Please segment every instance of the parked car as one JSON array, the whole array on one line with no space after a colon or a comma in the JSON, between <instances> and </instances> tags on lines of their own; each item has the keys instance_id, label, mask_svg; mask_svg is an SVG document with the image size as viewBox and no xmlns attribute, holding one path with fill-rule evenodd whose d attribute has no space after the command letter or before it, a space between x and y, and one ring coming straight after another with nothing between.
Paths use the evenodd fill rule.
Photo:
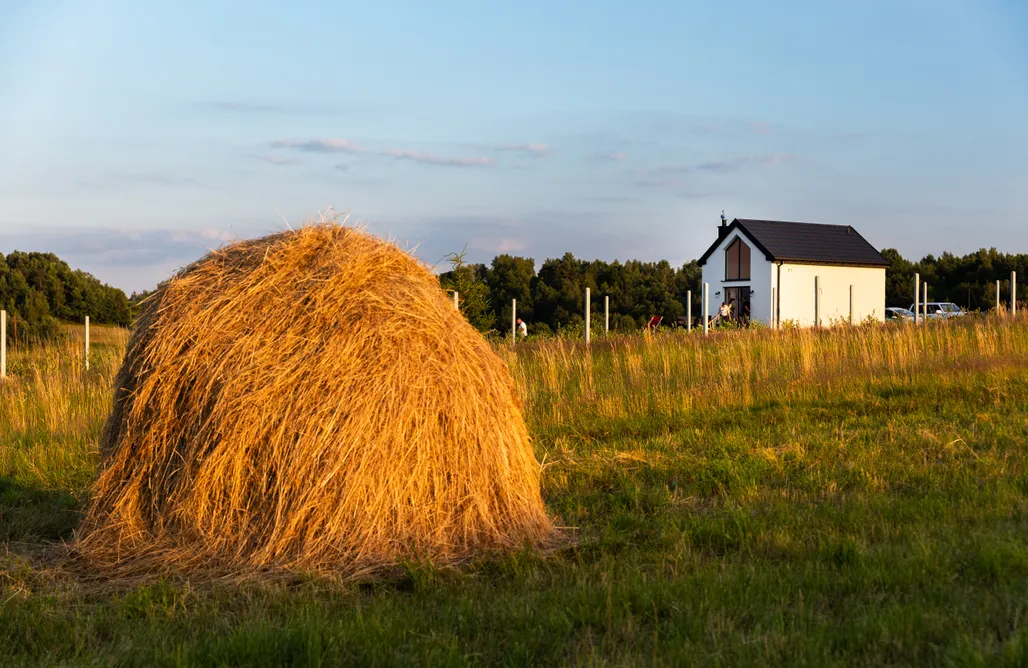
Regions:
<instances>
[{"instance_id":1,"label":"parked car","mask_svg":"<svg viewBox=\"0 0 1028 668\"><path fill-rule=\"evenodd\" d=\"M885 317L887 321L905 321L907 320L914 321L914 312L908 309L900 307L889 307L885 309Z\"/></svg>"},{"instance_id":2,"label":"parked car","mask_svg":"<svg viewBox=\"0 0 1028 668\"><path fill-rule=\"evenodd\" d=\"M927 312L928 318L942 318L959 317L967 315L959 306L951 302L928 302L927 304L921 305L922 313ZM910 309L912 312L915 306L911 304Z\"/></svg>"}]
</instances>

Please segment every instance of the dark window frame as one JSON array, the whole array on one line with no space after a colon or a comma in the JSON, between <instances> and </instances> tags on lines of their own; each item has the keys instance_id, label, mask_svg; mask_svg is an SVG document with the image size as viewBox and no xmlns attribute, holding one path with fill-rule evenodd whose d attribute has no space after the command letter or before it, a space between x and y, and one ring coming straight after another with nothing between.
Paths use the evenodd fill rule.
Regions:
<instances>
[{"instance_id":1,"label":"dark window frame","mask_svg":"<svg viewBox=\"0 0 1028 668\"><path fill-rule=\"evenodd\" d=\"M752 272L751 268L752 254L752 249L743 241L742 237L735 237L725 250L725 280L751 280ZM732 276L730 270L731 264L730 259L734 251L735 255L735 265L737 276ZM745 263L743 259L744 254L746 258Z\"/></svg>"}]
</instances>

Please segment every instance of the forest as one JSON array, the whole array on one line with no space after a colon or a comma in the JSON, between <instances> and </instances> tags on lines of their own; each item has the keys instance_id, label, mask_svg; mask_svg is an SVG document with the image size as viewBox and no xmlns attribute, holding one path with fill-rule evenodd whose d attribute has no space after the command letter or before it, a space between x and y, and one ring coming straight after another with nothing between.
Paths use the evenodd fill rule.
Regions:
<instances>
[{"instance_id":1,"label":"forest","mask_svg":"<svg viewBox=\"0 0 1028 668\"><path fill-rule=\"evenodd\" d=\"M677 267L667 262L580 260L570 253L543 261L538 267L534 258L501 254L487 264L465 262L463 252L449 255L450 270L440 274L442 288L459 293L459 305L466 318L480 331L504 334L510 331L512 300L517 299L517 315L527 323L533 336L579 329L584 325L584 290L589 287L593 296L593 326L602 326L603 299L610 298L610 327L616 331L638 330L657 314L669 323L686 314L686 301L691 290L693 317L701 313L700 292L701 268L694 260ZM58 333L60 322L81 322L87 314L94 323L129 326L139 301L152 291L126 296L124 291L105 284L84 271L74 270L52 253L16 252L0 256L0 308L9 312L8 338L48 338ZM992 247L960 257L947 253L926 256L918 261L906 260L895 248L881 251L891 264L886 273L886 305L907 307L913 300L912 289L914 273L930 285L930 299L952 301L968 310L986 310L994 306L995 282L999 279L1004 296L1009 294L1010 273L1015 270L1028 284L1028 254L1003 254Z\"/></svg>"},{"instance_id":2,"label":"forest","mask_svg":"<svg viewBox=\"0 0 1028 668\"><path fill-rule=\"evenodd\" d=\"M610 327L618 332L642 328L653 315L661 315L666 323L686 314L687 294L692 293L692 313L695 320L701 312L701 268L694 260L677 267L665 262L579 260L568 252L563 257L545 260L536 272L534 259L500 254L489 265L464 263L462 254L450 255L451 269L439 276L445 289L458 291L460 307L469 321L481 331L510 332L512 300L517 298L517 315L530 325L530 333L541 334L580 329L584 324L584 290L591 288L593 327L602 326L603 297L610 297ZM913 284L915 272L929 285L931 300L953 302L968 310L988 310L995 305L995 281L1000 281L1004 301L1008 299L1011 271L1025 278L1018 285L1019 300L1024 298L1024 284L1028 282L1028 254L1003 254L993 248L958 257L950 253L928 255L918 261L907 260L892 248L881 251L890 264L886 271L886 305L908 307L913 301Z\"/></svg>"},{"instance_id":3,"label":"forest","mask_svg":"<svg viewBox=\"0 0 1028 668\"><path fill-rule=\"evenodd\" d=\"M0 310L6 310L8 317L7 333L9 340L35 340L52 338L59 333L61 322L83 322L87 314L94 323L128 326L130 322L129 301L123 291L103 283L93 276L81 270L74 270L52 253L26 252L14 251L7 255L0 254Z\"/></svg>"}]
</instances>

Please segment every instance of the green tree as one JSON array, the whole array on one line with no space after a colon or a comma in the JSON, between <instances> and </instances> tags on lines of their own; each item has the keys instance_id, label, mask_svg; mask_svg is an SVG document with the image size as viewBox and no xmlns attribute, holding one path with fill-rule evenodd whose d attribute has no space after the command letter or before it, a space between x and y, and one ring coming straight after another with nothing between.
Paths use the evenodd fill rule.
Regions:
<instances>
[{"instance_id":1,"label":"green tree","mask_svg":"<svg viewBox=\"0 0 1028 668\"><path fill-rule=\"evenodd\" d=\"M495 320L495 315L491 310L489 290L486 280L487 268L483 265L465 263L466 247L459 253L450 253L446 259L451 263L451 270L440 275L440 283L444 290L457 292L460 311L472 326L484 333L490 330Z\"/></svg>"},{"instance_id":2,"label":"green tree","mask_svg":"<svg viewBox=\"0 0 1028 668\"><path fill-rule=\"evenodd\" d=\"M494 320L493 327L500 332L506 332L511 326L513 300L517 299L517 316L527 322L532 322L534 318L534 310L532 298L532 283L535 276L535 261L531 258L514 257L506 254L495 257L485 279L494 312Z\"/></svg>"}]
</instances>

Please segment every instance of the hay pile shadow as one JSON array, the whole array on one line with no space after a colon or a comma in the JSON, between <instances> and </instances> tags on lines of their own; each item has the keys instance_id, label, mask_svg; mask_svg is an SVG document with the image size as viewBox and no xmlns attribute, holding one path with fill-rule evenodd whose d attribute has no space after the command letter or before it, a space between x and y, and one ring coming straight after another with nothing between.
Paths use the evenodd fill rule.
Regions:
<instances>
[{"instance_id":1,"label":"hay pile shadow","mask_svg":"<svg viewBox=\"0 0 1028 668\"><path fill-rule=\"evenodd\" d=\"M139 315L117 383L114 406L101 440L102 470L70 552L98 573L123 576L196 571L240 575L289 571L319 572L346 579L364 578L411 559L449 565L487 553L550 545L555 531L541 500L539 472L514 387L506 366L453 306L434 275L407 253L358 229L329 222L226 247L198 261L161 286Z\"/></svg>"}]
</instances>

